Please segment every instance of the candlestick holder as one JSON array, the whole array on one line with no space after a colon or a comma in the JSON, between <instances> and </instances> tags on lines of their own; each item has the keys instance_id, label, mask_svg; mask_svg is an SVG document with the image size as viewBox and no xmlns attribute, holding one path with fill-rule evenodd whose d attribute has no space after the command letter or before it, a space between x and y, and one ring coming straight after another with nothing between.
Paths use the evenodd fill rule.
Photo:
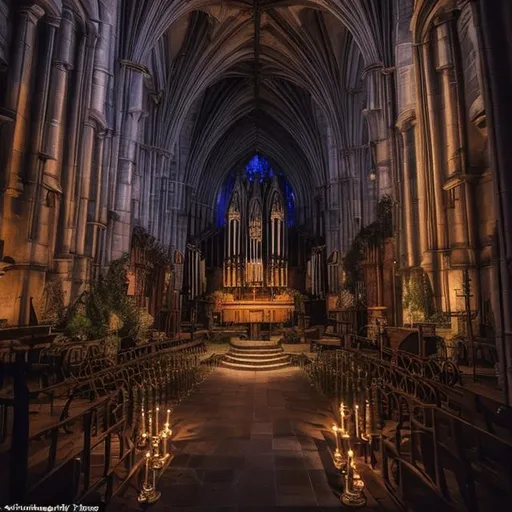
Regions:
<instances>
[{"instance_id":1,"label":"candlestick holder","mask_svg":"<svg viewBox=\"0 0 512 512\"><path fill-rule=\"evenodd\" d=\"M335 467L342 472L346 465L346 460L341 452L340 448L339 435L340 430L337 425L333 425L333 431L335 435L336 447L335 451L333 455L333 462Z\"/></svg>"},{"instance_id":2,"label":"candlestick holder","mask_svg":"<svg viewBox=\"0 0 512 512\"><path fill-rule=\"evenodd\" d=\"M153 452L152 461L152 468L155 470L159 470L163 468L164 464L163 458L160 453L160 445L161 439L160 435L155 435L157 436L153 436L151 440Z\"/></svg>"},{"instance_id":3,"label":"candlestick holder","mask_svg":"<svg viewBox=\"0 0 512 512\"><path fill-rule=\"evenodd\" d=\"M145 467L145 476L141 491L138 496L138 502L141 503L153 504L161 497L161 493L156 490L156 471L150 469L151 461L151 453L147 451L145 458L146 458ZM152 472L152 477L150 481L150 472Z\"/></svg>"},{"instance_id":4,"label":"candlestick holder","mask_svg":"<svg viewBox=\"0 0 512 512\"><path fill-rule=\"evenodd\" d=\"M341 498L341 503L347 507L356 508L361 508L366 506L367 500L364 494L365 485L359 474L355 471L355 465L353 459L353 453L349 451L348 470L345 476L345 484Z\"/></svg>"},{"instance_id":5,"label":"candlestick holder","mask_svg":"<svg viewBox=\"0 0 512 512\"><path fill-rule=\"evenodd\" d=\"M149 439L147 434L148 433L144 432L139 436L138 436L136 445L137 449L141 451L147 448Z\"/></svg>"}]
</instances>

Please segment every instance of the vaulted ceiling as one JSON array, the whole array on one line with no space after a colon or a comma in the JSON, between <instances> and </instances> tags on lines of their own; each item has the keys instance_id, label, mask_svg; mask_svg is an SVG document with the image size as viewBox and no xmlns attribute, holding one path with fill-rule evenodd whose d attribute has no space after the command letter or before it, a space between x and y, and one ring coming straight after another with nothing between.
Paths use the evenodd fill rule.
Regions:
<instances>
[{"instance_id":1,"label":"vaulted ceiling","mask_svg":"<svg viewBox=\"0 0 512 512\"><path fill-rule=\"evenodd\" d=\"M239 1L179 0L131 0L124 10L122 49L127 58L146 65L151 74L155 100L146 127L147 143L170 151L179 162L181 179L193 187L201 201L212 205L216 195L228 172L258 151L286 173L295 190L298 201L309 202L317 188L338 177L332 175L332 152L362 144L367 136L362 111L364 107L363 70L366 66L389 63L390 0Z\"/></svg>"}]
</instances>

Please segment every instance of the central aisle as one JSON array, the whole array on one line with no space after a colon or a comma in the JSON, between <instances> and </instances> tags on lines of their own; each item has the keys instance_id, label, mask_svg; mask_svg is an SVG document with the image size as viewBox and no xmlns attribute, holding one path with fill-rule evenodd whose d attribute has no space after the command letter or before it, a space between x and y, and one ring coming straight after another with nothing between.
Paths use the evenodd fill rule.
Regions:
<instances>
[{"instance_id":1,"label":"central aisle","mask_svg":"<svg viewBox=\"0 0 512 512\"><path fill-rule=\"evenodd\" d=\"M157 485L163 496L150 510L208 511L219 510L238 512L284 510L340 510L338 494L340 482L332 461L324 435L329 439L333 420L328 401L313 388L301 369L291 368L269 372L250 372L219 368L193 392L191 396L175 410L172 419L174 458ZM136 499L133 495L116 500L111 510L119 510L122 502L123 510L138 510Z\"/></svg>"}]
</instances>

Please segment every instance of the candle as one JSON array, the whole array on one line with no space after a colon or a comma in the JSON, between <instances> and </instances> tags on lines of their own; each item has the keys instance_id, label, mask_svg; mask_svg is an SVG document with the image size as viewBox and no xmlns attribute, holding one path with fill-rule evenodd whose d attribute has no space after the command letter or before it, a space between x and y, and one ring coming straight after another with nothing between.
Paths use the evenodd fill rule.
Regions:
<instances>
[{"instance_id":1,"label":"candle","mask_svg":"<svg viewBox=\"0 0 512 512\"><path fill-rule=\"evenodd\" d=\"M145 473L144 487L146 488L148 487L149 471L150 456L150 452L147 452L146 454Z\"/></svg>"},{"instance_id":2,"label":"candle","mask_svg":"<svg viewBox=\"0 0 512 512\"><path fill-rule=\"evenodd\" d=\"M333 425L333 430L335 434L336 444L336 449L339 453L339 444L338 431L338 427L335 425Z\"/></svg>"},{"instance_id":3,"label":"candle","mask_svg":"<svg viewBox=\"0 0 512 512\"><path fill-rule=\"evenodd\" d=\"M356 439L359 438L359 406L357 405L355 405L355 433Z\"/></svg>"},{"instance_id":4,"label":"candle","mask_svg":"<svg viewBox=\"0 0 512 512\"><path fill-rule=\"evenodd\" d=\"M157 407L156 410L156 420L155 425L156 433L158 436L159 424L159 407Z\"/></svg>"},{"instance_id":5,"label":"candle","mask_svg":"<svg viewBox=\"0 0 512 512\"><path fill-rule=\"evenodd\" d=\"M369 437L371 432L371 419L370 404L369 400L366 400L365 405L365 427L366 437Z\"/></svg>"},{"instance_id":6,"label":"candle","mask_svg":"<svg viewBox=\"0 0 512 512\"><path fill-rule=\"evenodd\" d=\"M168 455L168 437L167 430L165 430L163 434L164 444L164 457L167 457Z\"/></svg>"},{"instance_id":7,"label":"candle","mask_svg":"<svg viewBox=\"0 0 512 512\"><path fill-rule=\"evenodd\" d=\"M168 430L170 423L170 411L171 413L170 409L167 409L166 424Z\"/></svg>"},{"instance_id":8,"label":"candle","mask_svg":"<svg viewBox=\"0 0 512 512\"><path fill-rule=\"evenodd\" d=\"M142 434L144 437L145 430L146 432L145 415L144 408L142 408L142 419L141 426Z\"/></svg>"},{"instance_id":9,"label":"candle","mask_svg":"<svg viewBox=\"0 0 512 512\"><path fill-rule=\"evenodd\" d=\"M348 451L348 462L349 466L352 466L353 459L354 453L350 448Z\"/></svg>"},{"instance_id":10,"label":"candle","mask_svg":"<svg viewBox=\"0 0 512 512\"><path fill-rule=\"evenodd\" d=\"M150 437L153 436L152 418L151 411L147 414L149 414L149 435Z\"/></svg>"},{"instance_id":11,"label":"candle","mask_svg":"<svg viewBox=\"0 0 512 512\"><path fill-rule=\"evenodd\" d=\"M342 433L346 432L345 431L344 413L344 405L345 404L341 403L340 408L341 426Z\"/></svg>"}]
</instances>

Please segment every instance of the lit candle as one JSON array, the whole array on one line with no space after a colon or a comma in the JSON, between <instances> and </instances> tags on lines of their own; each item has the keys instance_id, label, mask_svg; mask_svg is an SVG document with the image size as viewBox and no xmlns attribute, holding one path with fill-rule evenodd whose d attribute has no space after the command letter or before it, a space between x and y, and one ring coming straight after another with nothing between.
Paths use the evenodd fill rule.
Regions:
<instances>
[{"instance_id":1,"label":"lit candle","mask_svg":"<svg viewBox=\"0 0 512 512\"><path fill-rule=\"evenodd\" d=\"M158 436L159 426L159 407L157 407L156 410L156 420L155 425L156 433Z\"/></svg>"},{"instance_id":2,"label":"lit candle","mask_svg":"<svg viewBox=\"0 0 512 512\"><path fill-rule=\"evenodd\" d=\"M164 446L164 457L167 457L168 453L168 437L167 430L165 430L163 434Z\"/></svg>"},{"instance_id":3,"label":"lit candle","mask_svg":"<svg viewBox=\"0 0 512 512\"><path fill-rule=\"evenodd\" d=\"M340 408L341 426L342 433L346 432L345 431L344 413L344 405L345 404L341 403Z\"/></svg>"},{"instance_id":4,"label":"lit candle","mask_svg":"<svg viewBox=\"0 0 512 512\"><path fill-rule=\"evenodd\" d=\"M142 419L141 426L142 434L143 436L146 430L145 417L145 415L144 408L142 408Z\"/></svg>"},{"instance_id":5,"label":"lit candle","mask_svg":"<svg viewBox=\"0 0 512 512\"><path fill-rule=\"evenodd\" d=\"M365 405L365 431L367 439L370 435L371 431L371 419L370 404L369 400L366 400Z\"/></svg>"},{"instance_id":6,"label":"lit candle","mask_svg":"<svg viewBox=\"0 0 512 512\"><path fill-rule=\"evenodd\" d=\"M170 420L170 411L171 413L170 409L167 409L167 413L166 420L167 429L169 428Z\"/></svg>"},{"instance_id":7,"label":"lit candle","mask_svg":"<svg viewBox=\"0 0 512 512\"><path fill-rule=\"evenodd\" d=\"M147 452L146 454L145 473L144 487L146 488L148 487L149 477L149 470L150 456L150 452Z\"/></svg>"},{"instance_id":8,"label":"lit candle","mask_svg":"<svg viewBox=\"0 0 512 512\"><path fill-rule=\"evenodd\" d=\"M333 425L333 430L335 434L336 444L336 449L339 453L339 444L338 431L338 427L335 425Z\"/></svg>"},{"instance_id":9,"label":"lit candle","mask_svg":"<svg viewBox=\"0 0 512 512\"><path fill-rule=\"evenodd\" d=\"M151 411L148 413L149 417L149 435L150 437L153 436L152 418Z\"/></svg>"},{"instance_id":10,"label":"lit candle","mask_svg":"<svg viewBox=\"0 0 512 512\"><path fill-rule=\"evenodd\" d=\"M356 439L359 438L359 406L357 405L355 405L355 433Z\"/></svg>"},{"instance_id":11,"label":"lit candle","mask_svg":"<svg viewBox=\"0 0 512 512\"><path fill-rule=\"evenodd\" d=\"M353 461L354 453L351 449L349 450L348 451L348 464L351 468L352 467Z\"/></svg>"}]
</instances>

